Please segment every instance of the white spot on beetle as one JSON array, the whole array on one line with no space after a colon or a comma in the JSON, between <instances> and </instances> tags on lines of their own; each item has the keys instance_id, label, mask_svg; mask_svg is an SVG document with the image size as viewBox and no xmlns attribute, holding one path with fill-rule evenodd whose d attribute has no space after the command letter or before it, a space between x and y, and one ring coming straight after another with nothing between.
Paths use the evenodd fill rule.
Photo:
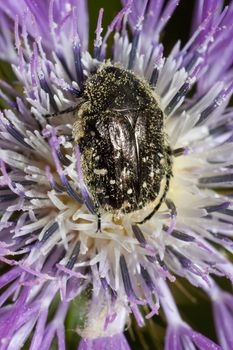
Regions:
<instances>
[{"instance_id":1,"label":"white spot on beetle","mask_svg":"<svg viewBox=\"0 0 233 350\"><path fill-rule=\"evenodd\" d=\"M102 175L103 176L107 174L107 169L94 169L94 173L97 175Z\"/></svg>"}]
</instances>

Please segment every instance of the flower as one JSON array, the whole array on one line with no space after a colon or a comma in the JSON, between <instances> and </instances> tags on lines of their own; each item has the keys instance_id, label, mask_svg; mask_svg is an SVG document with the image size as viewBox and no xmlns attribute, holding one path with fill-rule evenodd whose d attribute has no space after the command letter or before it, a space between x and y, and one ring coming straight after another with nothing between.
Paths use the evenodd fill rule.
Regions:
<instances>
[{"instance_id":1,"label":"flower","mask_svg":"<svg viewBox=\"0 0 233 350\"><path fill-rule=\"evenodd\" d=\"M218 345L213 343L207 338L201 334L191 329L181 318L169 289L162 279L159 283L162 284L163 290L163 294L161 298L161 303L162 303L168 325L167 333L165 340L165 350L176 349L190 349L194 348L201 349L210 349L219 350L221 349Z\"/></svg>"},{"instance_id":2,"label":"flower","mask_svg":"<svg viewBox=\"0 0 233 350\"><path fill-rule=\"evenodd\" d=\"M103 8L99 13L94 44L89 53L87 4L85 0L24 0L16 1L6 0L0 3L1 19L0 58L11 63L17 85L1 81L1 95L6 107L0 114L0 153L1 183L0 258L3 267L0 283L1 290L0 335L1 350L19 349L28 341L31 349L50 349L55 338L59 349L65 349L65 324L69 310L76 307L75 313L78 318L75 330L82 338L78 349L115 349L128 350L129 346L123 333L129 321L129 315L133 313L139 326L143 326L146 319L158 314L161 303L168 325L164 349L221 349L218 345L191 328L181 317L167 282L174 282L176 276L182 276L195 286L203 289L213 301L214 315L219 342L224 349L230 349L233 320L230 314L232 307L232 296L220 290L213 281L215 275L233 279L233 266L229 258L232 248L232 223L233 203L229 190L233 185L232 162L232 108L227 107L232 93L233 28L232 23L233 3L224 8L222 0L196 2L191 37L183 48L178 41L167 58L159 36L178 5L178 0L123 1L123 6L104 34L102 28ZM169 156L172 175L168 176L160 201L149 220L139 223L141 214L149 217L148 206L137 212L116 216L110 211L102 211L99 219L83 172L82 151L74 140L73 129L85 100L84 92L88 82L106 66L121 67L150 91L163 114L164 136L171 150ZM149 311L144 318L142 310L145 305ZM225 325L225 317L230 324Z\"/></svg>"},{"instance_id":3,"label":"flower","mask_svg":"<svg viewBox=\"0 0 233 350\"><path fill-rule=\"evenodd\" d=\"M233 307L233 298L232 294L221 291L216 285L212 285L214 286L209 294L213 301L213 308L214 320L216 325L216 329L219 341L221 345L224 350L231 349L233 346L233 338L231 326L232 322L233 314L232 315Z\"/></svg>"}]
</instances>

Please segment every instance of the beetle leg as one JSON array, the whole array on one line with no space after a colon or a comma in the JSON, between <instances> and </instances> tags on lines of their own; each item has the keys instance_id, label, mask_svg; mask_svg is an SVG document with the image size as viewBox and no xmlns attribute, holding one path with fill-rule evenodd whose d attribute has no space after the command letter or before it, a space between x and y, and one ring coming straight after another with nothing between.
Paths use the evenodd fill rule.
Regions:
<instances>
[{"instance_id":1,"label":"beetle leg","mask_svg":"<svg viewBox=\"0 0 233 350\"><path fill-rule=\"evenodd\" d=\"M97 217L98 222L97 220L97 231L95 232L100 233L101 233L101 217L99 214Z\"/></svg>"},{"instance_id":2,"label":"beetle leg","mask_svg":"<svg viewBox=\"0 0 233 350\"><path fill-rule=\"evenodd\" d=\"M49 114L44 115L45 118L50 118L55 117L68 113L75 111L78 107L80 105L77 105L73 106L61 111Z\"/></svg>"}]
</instances>

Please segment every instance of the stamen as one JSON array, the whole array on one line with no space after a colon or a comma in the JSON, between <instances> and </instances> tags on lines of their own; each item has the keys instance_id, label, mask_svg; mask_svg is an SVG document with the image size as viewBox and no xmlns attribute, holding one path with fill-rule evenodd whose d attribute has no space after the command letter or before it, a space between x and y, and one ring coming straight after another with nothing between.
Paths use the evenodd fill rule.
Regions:
<instances>
[{"instance_id":1,"label":"stamen","mask_svg":"<svg viewBox=\"0 0 233 350\"><path fill-rule=\"evenodd\" d=\"M153 88L155 88L158 80L159 75L159 71L157 67L156 66L153 70L152 75L151 73L150 84Z\"/></svg>"},{"instance_id":2,"label":"stamen","mask_svg":"<svg viewBox=\"0 0 233 350\"><path fill-rule=\"evenodd\" d=\"M120 265L122 276L123 283L124 285L125 291L127 295L130 299L134 296L134 294L130 278L126 262L125 258L122 254L120 257Z\"/></svg>"},{"instance_id":3,"label":"stamen","mask_svg":"<svg viewBox=\"0 0 233 350\"><path fill-rule=\"evenodd\" d=\"M136 225L132 225L132 229L136 238L140 244L141 246L142 247L146 249L148 251L153 254L154 252L155 254L155 249L153 247L149 246L140 228Z\"/></svg>"},{"instance_id":4,"label":"stamen","mask_svg":"<svg viewBox=\"0 0 233 350\"><path fill-rule=\"evenodd\" d=\"M0 203L6 202L14 200L18 198L18 195L13 193L3 194L2 195L0 191Z\"/></svg>"},{"instance_id":5,"label":"stamen","mask_svg":"<svg viewBox=\"0 0 233 350\"><path fill-rule=\"evenodd\" d=\"M102 38L101 34L103 30L102 25L102 21L104 9L102 7L99 12L98 20L97 23L97 27L95 32L96 34L96 38L94 44L94 58L99 59L100 59L100 55L102 42Z\"/></svg>"},{"instance_id":6,"label":"stamen","mask_svg":"<svg viewBox=\"0 0 233 350\"><path fill-rule=\"evenodd\" d=\"M39 246L47 241L53 234L54 233L58 230L59 226L57 222L54 222L45 232L42 238L38 243L39 243Z\"/></svg>"},{"instance_id":7,"label":"stamen","mask_svg":"<svg viewBox=\"0 0 233 350\"><path fill-rule=\"evenodd\" d=\"M133 69L134 67L137 51L138 47L139 39L141 31L142 30L136 29L133 36L132 45L129 58L128 69Z\"/></svg>"},{"instance_id":8,"label":"stamen","mask_svg":"<svg viewBox=\"0 0 233 350\"><path fill-rule=\"evenodd\" d=\"M96 214L97 212L95 207L89 195L88 191L84 182L82 170L81 165L81 154L78 144L76 147L76 151L77 169L78 177L80 185L80 190L85 203L87 207L92 214Z\"/></svg>"},{"instance_id":9,"label":"stamen","mask_svg":"<svg viewBox=\"0 0 233 350\"><path fill-rule=\"evenodd\" d=\"M141 265L140 266L141 270L141 274L146 284L152 292L153 291L155 290L155 286L151 278L151 277L146 269Z\"/></svg>"},{"instance_id":10,"label":"stamen","mask_svg":"<svg viewBox=\"0 0 233 350\"><path fill-rule=\"evenodd\" d=\"M61 150L62 149L58 149L57 152L58 157L62 164L66 166L69 166L71 163L69 159L65 156Z\"/></svg>"},{"instance_id":11,"label":"stamen","mask_svg":"<svg viewBox=\"0 0 233 350\"><path fill-rule=\"evenodd\" d=\"M222 213L229 216L233 216L233 210L229 209L224 209L220 211L222 212Z\"/></svg>"},{"instance_id":12,"label":"stamen","mask_svg":"<svg viewBox=\"0 0 233 350\"><path fill-rule=\"evenodd\" d=\"M223 124L225 125L220 125L216 127L214 127L209 130L209 134L214 136L223 135L223 134L228 132L232 132L232 125L228 124Z\"/></svg>"},{"instance_id":13,"label":"stamen","mask_svg":"<svg viewBox=\"0 0 233 350\"><path fill-rule=\"evenodd\" d=\"M195 241L195 237L189 235L185 233L174 229L172 233L171 232L171 236L172 236L180 240L187 242L191 242Z\"/></svg>"},{"instance_id":14,"label":"stamen","mask_svg":"<svg viewBox=\"0 0 233 350\"><path fill-rule=\"evenodd\" d=\"M72 269L77 260L78 256L79 256L81 243L82 242L78 241L75 246L72 252L68 262L67 261L66 268L71 269Z\"/></svg>"},{"instance_id":15,"label":"stamen","mask_svg":"<svg viewBox=\"0 0 233 350\"><path fill-rule=\"evenodd\" d=\"M217 108L222 104L231 93L233 88L233 83L228 86L228 87L221 91L211 104L203 111L202 111L199 119L196 124L196 126L199 126L203 124L207 119L215 110Z\"/></svg>"},{"instance_id":16,"label":"stamen","mask_svg":"<svg viewBox=\"0 0 233 350\"><path fill-rule=\"evenodd\" d=\"M166 246L167 250L171 252L172 254L176 256L176 257L179 261L181 265L185 268L190 269L193 265L192 261L186 257L181 253L179 252L171 246Z\"/></svg>"},{"instance_id":17,"label":"stamen","mask_svg":"<svg viewBox=\"0 0 233 350\"><path fill-rule=\"evenodd\" d=\"M69 68L68 67L67 63L63 54L61 53L63 52L58 52L57 50L56 54L62 65L66 73L71 81L75 80L74 79L74 78L70 72Z\"/></svg>"},{"instance_id":18,"label":"stamen","mask_svg":"<svg viewBox=\"0 0 233 350\"><path fill-rule=\"evenodd\" d=\"M179 148L178 148L172 151L172 155L175 157L180 157L178 156L186 155L188 153L189 149L186 147L187 148L181 147Z\"/></svg>"},{"instance_id":19,"label":"stamen","mask_svg":"<svg viewBox=\"0 0 233 350\"><path fill-rule=\"evenodd\" d=\"M175 205L171 200L167 199L166 198L165 202L167 206L171 213L171 222L166 233L169 235L171 234L176 224L177 214L176 207Z\"/></svg>"},{"instance_id":20,"label":"stamen","mask_svg":"<svg viewBox=\"0 0 233 350\"><path fill-rule=\"evenodd\" d=\"M199 183L203 185L212 185L222 186L219 184L224 184L224 188L225 187L229 185L231 186L233 181L233 174L222 174L224 175L220 175L205 177L203 177L199 179Z\"/></svg>"},{"instance_id":21,"label":"stamen","mask_svg":"<svg viewBox=\"0 0 233 350\"><path fill-rule=\"evenodd\" d=\"M14 182L10 176L7 171L6 166L4 161L0 159L0 168L5 181L4 185L5 184L7 184L7 185L10 189L13 192L17 195L22 198L25 196L24 190L21 184Z\"/></svg>"},{"instance_id":22,"label":"stamen","mask_svg":"<svg viewBox=\"0 0 233 350\"><path fill-rule=\"evenodd\" d=\"M149 0L146 0L142 9L142 12L139 17L133 35L132 45L129 58L128 69L133 69L134 67L137 54L138 47L140 35L141 34L143 19L144 21L144 16L148 3Z\"/></svg>"},{"instance_id":23,"label":"stamen","mask_svg":"<svg viewBox=\"0 0 233 350\"><path fill-rule=\"evenodd\" d=\"M78 84L80 88L80 90L83 90L84 76L82 64L81 59L81 50L80 43L76 42L73 46L73 50L74 60L76 72L76 77Z\"/></svg>"},{"instance_id":24,"label":"stamen","mask_svg":"<svg viewBox=\"0 0 233 350\"><path fill-rule=\"evenodd\" d=\"M157 21L157 25L155 30L153 34L156 39L160 36L159 35L170 18L173 12L178 5L179 4L179 0L171 0L166 3L166 7L164 9L162 13L160 13L159 20Z\"/></svg>"},{"instance_id":25,"label":"stamen","mask_svg":"<svg viewBox=\"0 0 233 350\"><path fill-rule=\"evenodd\" d=\"M193 71L193 70L197 63L200 58L201 55L200 54L198 51L195 51L193 55L191 57L189 61L186 66L186 71L188 72Z\"/></svg>"},{"instance_id":26,"label":"stamen","mask_svg":"<svg viewBox=\"0 0 233 350\"><path fill-rule=\"evenodd\" d=\"M106 278L101 277L100 279L101 283L102 286L105 291L109 290L108 289L108 284Z\"/></svg>"},{"instance_id":27,"label":"stamen","mask_svg":"<svg viewBox=\"0 0 233 350\"><path fill-rule=\"evenodd\" d=\"M217 102L217 99L215 99L215 101L211 104L203 111L202 111L199 119L197 123L196 122L196 126L202 125L212 112L219 106Z\"/></svg>"},{"instance_id":28,"label":"stamen","mask_svg":"<svg viewBox=\"0 0 233 350\"><path fill-rule=\"evenodd\" d=\"M175 108L181 100L181 99L185 97L190 88L190 82L188 82L186 81L181 87L176 94L169 103L165 109L165 113L168 117Z\"/></svg>"},{"instance_id":29,"label":"stamen","mask_svg":"<svg viewBox=\"0 0 233 350\"><path fill-rule=\"evenodd\" d=\"M52 106L55 112L59 112L59 109L56 103L52 92L43 74L44 73L42 73L39 78L41 87L46 93L48 93L50 100Z\"/></svg>"},{"instance_id":30,"label":"stamen","mask_svg":"<svg viewBox=\"0 0 233 350\"><path fill-rule=\"evenodd\" d=\"M105 58L106 54L106 49L107 41L110 35L114 30L115 28L116 32L119 32L120 30L122 19L126 16L130 9L132 1L130 0L127 3L119 13L115 16L110 24L109 24L107 32L104 37L103 42L101 47L101 51L100 55L101 61Z\"/></svg>"},{"instance_id":31,"label":"stamen","mask_svg":"<svg viewBox=\"0 0 233 350\"><path fill-rule=\"evenodd\" d=\"M147 260L152 263L154 263L156 259L155 258L155 257L150 255L146 255Z\"/></svg>"},{"instance_id":32,"label":"stamen","mask_svg":"<svg viewBox=\"0 0 233 350\"><path fill-rule=\"evenodd\" d=\"M221 212L228 208L231 203L229 202L225 202L217 205L207 206L202 208L204 209L209 213L215 212L219 212L219 211Z\"/></svg>"},{"instance_id":33,"label":"stamen","mask_svg":"<svg viewBox=\"0 0 233 350\"><path fill-rule=\"evenodd\" d=\"M142 247L145 247L146 245L146 240L142 232L138 226L136 225L132 225L132 229L135 236L138 241Z\"/></svg>"},{"instance_id":34,"label":"stamen","mask_svg":"<svg viewBox=\"0 0 233 350\"><path fill-rule=\"evenodd\" d=\"M158 253L156 256L156 258L160 266L167 272L168 272L168 269L164 261L162 260L161 259Z\"/></svg>"},{"instance_id":35,"label":"stamen","mask_svg":"<svg viewBox=\"0 0 233 350\"><path fill-rule=\"evenodd\" d=\"M156 257L158 263L162 270L162 275L166 278L167 278L172 282L176 281L175 280L175 277L171 275L164 261L160 258L159 254L157 254Z\"/></svg>"},{"instance_id":36,"label":"stamen","mask_svg":"<svg viewBox=\"0 0 233 350\"><path fill-rule=\"evenodd\" d=\"M233 242L231 238L224 234L220 233L211 232L212 235L218 239L218 241L220 241L223 246L226 245L232 248L233 248Z\"/></svg>"},{"instance_id":37,"label":"stamen","mask_svg":"<svg viewBox=\"0 0 233 350\"><path fill-rule=\"evenodd\" d=\"M16 129L13 124L8 121L10 120L8 120L4 117L2 113L0 115L0 121L1 123L9 134L13 137L20 143L27 148L31 150L32 150L32 148L26 141L25 143L25 138L21 133L21 132Z\"/></svg>"},{"instance_id":38,"label":"stamen","mask_svg":"<svg viewBox=\"0 0 233 350\"><path fill-rule=\"evenodd\" d=\"M79 31L77 27L77 23L78 13L77 7L73 7L72 12L72 28L73 42L72 49L74 58L74 62L76 74L76 77L80 90L83 90L84 75L83 70L82 63L81 61L82 57L81 52L82 54L82 49L80 40Z\"/></svg>"},{"instance_id":39,"label":"stamen","mask_svg":"<svg viewBox=\"0 0 233 350\"><path fill-rule=\"evenodd\" d=\"M156 303L154 303L153 296L154 295L156 299L158 299L156 296L156 288L152 279L150 275L146 269L140 264L141 274L142 277L146 285L150 292L150 295L148 295L148 291L147 290L146 291L144 286L142 286L142 290L146 298L148 306L149 305L151 309L151 311L146 315L146 319L148 319L152 317L156 314L158 314L159 305L159 301L156 301Z\"/></svg>"},{"instance_id":40,"label":"stamen","mask_svg":"<svg viewBox=\"0 0 233 350\"><path fill-rule=\"evenodd\" d=\"M81 204L83 203L82 198L78 195L76 191L74 191L64 174L61 174L60 177L63 184L64 185L69 196L77 202Z\"/></svg>"},{"instance_id":41,"label":"stamen","mask_svg":"<svg viewBox=\"0 0 233 350\"><path fill-rule=\"evenodd\" d=\"M120 257L120 265L122 277L123 282L126 294L128 297L130 302L130 306L139 325L139 326L143 326L144 325L144 321L138 309L137 304L144 304L144 302L139 301L135 299L134 293L129 274L125 258L122 254Z\"/></svg>"},{"instance_id":42,"label":"stamen","mask_svg":"<svg viewBox=\"0 0 233 350\"><path fill-rule=\"evenodd\" d=\"M188 270L192 273L201 277L207 284L208 282L208 278L206 274L192 262L189 258L185 257L182 253L179 252L171 246L167 246L166 249L172 253L178 260L183 268L187 269Z\"/></svg>"},{"instance_id":43,"label":"stamen","mask_svg":"<svg viewBox=\"0 0 233 350\"><path fill-rule=\"evenodd\" d=\"M55 130L51 130L52 136L49 141L51 148L52 154L55 162L56 168L62 183L64 185L69 196L76 201L81 204L83 201L76 191L74 191L67 179L63 171L57 155L57 151L59 150L60 146L55 134Z\"/></svg>"},{"instance_id":44,"label":"stamen","mask_svg":"<svg viewBox=\"0 0 233 350\"><path fill-rule=\"evenodd\" d=\"M32 150L32 148L29 144L24 141L24 137L25 138L17 129L16 130L12 124L8 124L7 126L6 124L6 128L9 133L10 134L18 141L24 146L31 150Z\"/></svg>"},{"instance_id":45,"label":"stamen","mask_svg":"<svg viewBox=\"0 0 233 350\"><path fill-rule=\"evenodd\" d=\"M111 287L108 283L106 279L107 278L102 277L100 278L101 284L104 290L109 292L111 296L111 301L114 303L116 301L117 297L117 292L113 289Z\"/></svg>"},{"instance_id":46,"label":"stamen","mask_svg":"<svg viewBox=\"0 0 233 350\"><path fill-rule=\"evenodd\" d=\"M60 192L60 193L65 191L65 188L56 182L53 177L49 166L46 166L45 169L45 171L51 186L55 191Z\"/></svg>"}]
</instances>

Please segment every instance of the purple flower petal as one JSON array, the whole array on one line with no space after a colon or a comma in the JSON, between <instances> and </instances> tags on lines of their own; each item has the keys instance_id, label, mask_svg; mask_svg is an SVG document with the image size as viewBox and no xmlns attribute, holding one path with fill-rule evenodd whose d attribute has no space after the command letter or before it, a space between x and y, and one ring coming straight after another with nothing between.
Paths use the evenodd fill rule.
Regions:
<instances>
[{"instance_id":1,"label":"purple flower petal","mask_svg":"<svg viewBox=\"0 0 233 350\"><path fill-rule=\"evenodd\" d=\"M92 339L82 339L79 345L78 350L102 350L106 349L119 350L130 350L130 348L124 335L120 333L111 337L107 337Z\"/></svg>"},{"instance_id":2,"label":"purple flower petal","mask_svg":"<svg viewBox=\"0 0 233 350\"><path fill-rule=\"evenodd\" d=\"M220 343L223 349L225 350L233 348L233 335L232 331L233 327L233 296L227 293L226 293L221 292L219 297L214 301L213 302L213 311L216 331Z\"/></svg>"},{"instance_id":3,"label":"purple flower petal","mask_svg":"<svg viewBox=\"0 0 233 350\"><path fill-rule=\"evenodd\" d=\"M186 344L190 348L197 347L197 349L204 350L221 350L221 347L219 346L209 339L201 334L194 331L190 328L181 324L182 325L179 325L169 326L166 336L165 341L165 350L181 350L186 349Z\"/></svg>"}]
</instances>

